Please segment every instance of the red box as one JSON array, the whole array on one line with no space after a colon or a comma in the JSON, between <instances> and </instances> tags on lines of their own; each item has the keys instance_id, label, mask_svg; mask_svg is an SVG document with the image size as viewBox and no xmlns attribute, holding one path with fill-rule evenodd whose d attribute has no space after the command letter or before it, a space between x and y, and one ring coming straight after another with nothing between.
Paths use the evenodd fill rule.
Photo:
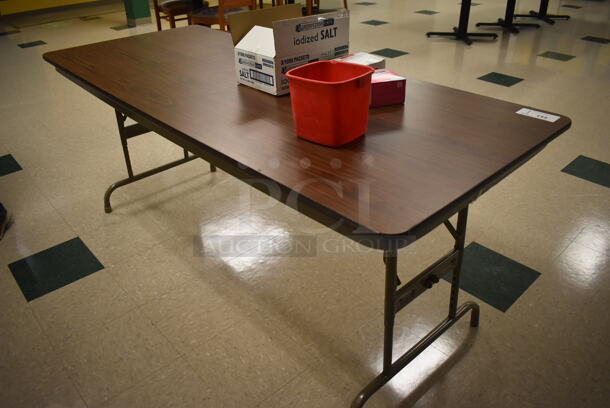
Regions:
<instances>
[{"instance_id":1,"label":"red box","mask_svg":"<svg viewBox=\"0 0 610 408\"><path fill-rule=\"evenodd\" d=\"M374 72L371 79L371 100L370 107L378 107L397 104L403 104L405 100L406 79L386 69L379 69Z\"/></svg>"}]
</instances>

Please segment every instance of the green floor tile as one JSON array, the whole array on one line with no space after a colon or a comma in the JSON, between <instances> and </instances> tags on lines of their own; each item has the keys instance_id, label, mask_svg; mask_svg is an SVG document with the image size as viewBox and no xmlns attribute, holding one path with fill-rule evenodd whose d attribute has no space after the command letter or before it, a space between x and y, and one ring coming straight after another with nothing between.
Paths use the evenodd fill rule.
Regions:
<instances>
[{"instance_id":1,"label":"green floor tile","mask_svg":"<svg viewBox=\"0 0 610 408\"><path fill-rule=\"evenodd\" d=\"M9 28L2 31L0 31L0 36L2 36L19 33L20 31L21 30L13 29Z\"/></svg>"},{"instance_id":2,"label":"green floor tile","mask_svg":"<svg viewBox=\"0 0 610 408\"><path fill-rule=\"evenodd\" d=\"M483 246L473 241L465 250L460 279L460 288L504 313L508 310L540 275L540 273L528 267ZM451 271L443 279L451 282Z\"/></svg>"},{"instance_id":3,"label":"green floor tile","mask_svg":"<svg viewBox=\"0 0 610 408\"><path fill-rule=\"evenodd\" d=\"M580 6L572 5L563 4L565 5L560 6L562 7L575 9L579 9L583 7Z\"/></svg>"},{"instance_id":4,"label":"green floor tile","mask_svg":"<svg viewBox=\"0 0 610 408\"><path fill-rule=\"evenodd\" d=\"M78 237L12 263L8 265L26 299L30 301L76 281L102 269L102 265L84 243Z\"/></svg>"},{"instance_id":5,"label":"green floor tile","mask_svg":"<svg viewBox=\"0 0 610 408\"><path fill-rule=\"evenodd\" d=\"M580 178L606 187L610 187L610 164L584 156L580 155L563 169L561 171Z\"/></svg>"},{"instance_id":6,"label":"green floor tile","mask_svg":"<svg viewBox=\"0 0 610 408\"><path fill-rule=\"evenodd\" d=\"M62 20L64 21L56 21L43 24L40 25L41 27L46 28L59 28L67 26L71 24L71 21L67 20Z\"/></svg>"},{"instance_id":7,"label":"green floor tile","mask_svg":"<svg viewBox=\"0 0 610 408\"><path fill-rule=\"evenodd\" d=\"M100 19L102 18L99 16L83 16L78 18L82 21L88 21Z\"/></svg>"},{"instance_id":8,"label":"green floor tile","mask_svg":"<svg viewBox=\"0 0 610 408\"><path fill-rule=\"evenodd\" d=\"M421 10L414 12L418 14L431 15L437 14L440 12L429 10Z\"/></svg>"},{"instance_id":9,"label":"green floor tile","mask_svg":"<svg viewBox=\"0 0 610 408\"><path fill-rule=\"evenodd\" d=\"M490 73L482 76L477 79L508 87L512 86L524 80L523 79L504 74L499 73L495 72Z\"/></svg>"},{"instance_id":10,"label":"green floor tile","mask_svg":"<svg viewBox=\"0 0 610 408\"><path fill-rule=\"evenodd\" d=\"M377 4L378 3L370 2L358 2L354 4L358 5L369 6Z\"/></svg>"},{"instance_id":11,"label":"green floor tile","mask_svg":"<svg viewBox=\"0 0 610 408\"><path fill-rule=\"evenodd\" d=\"M117 26L109 27L112 29L116 31L118 31L130 28L129 26L125 25L120 25L122 26Z\"/></svg>"},{"instance_id":12,"label":"green floor tile","mask_svg":"<svg viewBox=\"0 0 610 408\"><path fill-rule=\"evenodd\" d=\"M379 20L366 20L368 21L363 21L360 23L365 24L376 26L381 25L388 24L388 22Z\"/></svg>"},{"instance_id":13,"label":"green floor tile","mask_svg":"<svg viewBox=\"0 0 610 408\"><path fill-rule=\"evenodd\" d=\"M576 57L575 56L556 52L551 51L547 51L537 55L543 57L557 60L562 61L568 61Z\"/></svg>"},{"instance_id":14,"label":"green floor tile","mask_svg":"<svg viewBox=\"0 0 610 408\"><path fill-rule=\"evenodd\" d=\"M0 176L2 176L15 172L22 170L22 168L12 155L8 154L0 157Z\"/></svg>"},{"instance_id":15,"label":"green floor tile","mask_svg":"<svg viewBox=\"0 0 610 408\"><path fill-rule=\"evenodd\" d=\"M19 47L24 48L28 48L46 44L47 43L41 40L36 40L38 41L34 41L25 43L18 44Z\"/></svg>"},{"instance_id":16,"label":"green floor tile","mask_svg":"<svg viewBox=\"0 0 610 408\"><path fill-rule=\"evenodd\" d=\"M603 44L607 44L610 43L610 39L600 37L592 36L586 36L582 38L582 40L599 43Z\"/></svg>"},{"instance_id":17,"label":"green floor tile","mask_svg":"<svg viewBox=\"0 0 610 408\"><path fill-rule=\"evenodd\" d=\"M407 52L389 48L385 48L379 50L373 51L370 53L382 56L388 58L395 58L400 56L410 54Z\"/></svg>"}]
</instances>

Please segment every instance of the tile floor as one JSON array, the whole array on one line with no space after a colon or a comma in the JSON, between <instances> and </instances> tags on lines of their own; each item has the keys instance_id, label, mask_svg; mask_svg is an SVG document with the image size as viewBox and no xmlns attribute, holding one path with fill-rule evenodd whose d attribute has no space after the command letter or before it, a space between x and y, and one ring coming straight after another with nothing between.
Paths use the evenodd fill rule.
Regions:
<instances>
[{"instance_id":1,"label":"tile floor","mask_svg":"<svg viewBox=\"0 0 610 408\"><path fill-rule=\"evenodd\" d=\"M13 27L4 18L0 38L0 200L16 217L0 246L0 405L13 407L347 407L356 392L374 376L381 366L383 270L380 254L355 245L221 172L210 173L208 165L198 160L122 189L113 194L114 212L105 215L101 199L105 188L126 174L112 109L57 74L40 56L46 51L152 31L153 25L114 31L126 21L106 3L97 15L90 6L58 20L47 12L38 22L20 18ZM439 339L368 402L367 407L607 407L610 365L610 191L609 186L610 130L610 4L606 1L551 1L549 12L572 15L572 19L515 34L501 34L496 41L480 41L470 46L444 38L425 38L426 31L447 31L457 24L459 2L379 0L372 2L351 2L351 50L388 53L387 67L401 74L570 116L573 128L472 205L467 240L471 247L466 269L468 288L460 293L461 300L474 299L481 304L481 325L474 331L463 320ZM445 316L449 285L442 281L399 314L395 336L396 350L407 349ZM452 240L442 228L400 251L399 272L404 282L447 250ZM180 149L152 134L129 141L136 172L181 156ZM503 16L505 1L490 0L473 7L469 22L492 21ZM261 248L274 248L300 239L315 243L317 253L274 257ZM228 251L222 246L244 235L258 237ZM537 2L532 0L517 2L519 13L537 8ZM510 291L495 295L494 283ZM359 24L366 21L384 21L383 25ZM434 10L437 14L421 15L420 10Z\"/></svg>"}]
</instances>

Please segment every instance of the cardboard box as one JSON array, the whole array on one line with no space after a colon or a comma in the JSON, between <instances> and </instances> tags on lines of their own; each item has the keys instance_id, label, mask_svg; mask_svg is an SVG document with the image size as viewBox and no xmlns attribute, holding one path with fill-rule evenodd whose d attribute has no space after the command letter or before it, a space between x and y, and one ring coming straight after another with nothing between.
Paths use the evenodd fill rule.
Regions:
<instances>
[{"instance_id":1,"label":"cardboard box","mask_svg":"<svg viewBox=\"0 0 610 408\"><path fill-rule=\"evenodd\" d=\"M369 66L375 69L384 69L386 65L383 57L377 55L361 52L357 52L359 53L350 54L343 57L337 58L337 60L341 61L354 63Z\"/></svg>"},{"instance_id":2,"label":"cardboard box","mask_svg":"<svg viewBox=\"0 0 610 408\"><path fill-rule=\"evenodd\" d=\"M348 54L349 40L349 16L347 10L340 10L335 12L303 17L300 4L287 5L234 14L228 17L235 50L235 64L238 83L250 86L275 95L289 94L289 83L284 74L289 70L313 61L333 59Z\"/></svg>"},{"instance_id":3,"label":"cardboard box","mask_svg":"<svg viewBox=\"0 0 610 408\"><path fill-rule=\"evenodd\" d=\"M403 104L405 100L406 80L405 78L398 75L391 71L385 69L375 70L372 76L371 83L371 102L370 107L377 107L398 104Z\"/></svg>"}]
</instances>

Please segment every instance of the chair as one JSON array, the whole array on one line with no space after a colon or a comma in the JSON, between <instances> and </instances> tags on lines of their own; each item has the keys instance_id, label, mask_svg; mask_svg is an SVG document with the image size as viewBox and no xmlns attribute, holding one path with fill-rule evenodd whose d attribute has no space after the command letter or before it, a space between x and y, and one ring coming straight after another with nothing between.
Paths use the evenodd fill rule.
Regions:
<instances>
[{"instance_id":1,"label":"chair","mask_svg":"<svg viewBox=\"0 0 610 408\"><path fill-rule=\"evenodd\" d=\"M315 3L318 11L320 10L320 0L314 0ZM343 0L344 9L348 9L348 5L347 0Z\"/></svg>"},{"instance_id":2,"label":"chair","mask_svg":"<svg viewBox=\"0 0 610 408\"><path fill-rule=\"evenodd\" d=\"M245 6L250 10L256 10L256 0L219 0L219 5L211 7L204 7L192 13L191 18L191 24L196 24L210 26L217 23L220 27L220 30L227 31L228 24L226 18L228 15L245 11Z\"/></svg>"},{"instance_id":3,"label":"chair","mask_svg":"<svg viewBox=\"0 0 610 408\"><path fill-rule=\"evenodd\" d=\"M191 15L194 10L208 5L207 1L195 0L153 0L153 7L158 31L162 31L161 20L163 19L169 21L170 27L175 29L176 25L176 21L188 20L189 24ZM185 17L177 18L175 16L185 15Z\"/></svg>"}]
</instances>

